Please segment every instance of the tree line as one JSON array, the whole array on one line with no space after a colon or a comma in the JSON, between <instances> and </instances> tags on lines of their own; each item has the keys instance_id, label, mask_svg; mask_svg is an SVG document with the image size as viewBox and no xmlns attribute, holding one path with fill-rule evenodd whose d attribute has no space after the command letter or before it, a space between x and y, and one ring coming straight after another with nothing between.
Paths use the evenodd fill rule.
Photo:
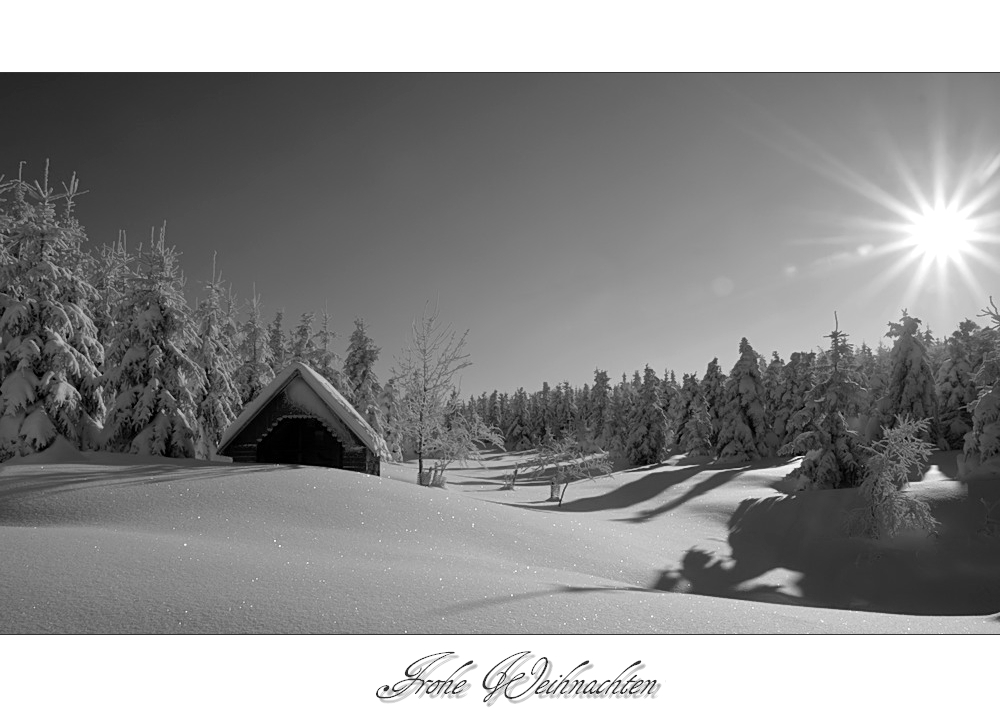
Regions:
<instances>
[{"instance_id":1,"label":"tree line","mask_svg":"<svg viewBox=\"0 0 1000 725\"><path fill-rule=\"evenodd\" d=\"M660 462L672 451L739 462L780 455L805 455L801 473L819 487L858 486L863 472L859 447L879 440L902 419L927 422L919 428L921 439L946 450L960 448L985 458L1000 454L1000 388L993 389L1000 373L1000 316L992 301L982 312L985 326L966 318L948 338L938 339L904 309L898 322L889 322L886 336L893 346L854 346L836 324L827 349L792 352L786 361L775 350L769 359L757 353L745 337L739 342L739 358L727 375L714 357L700 378L696 372L683 374L679 382L671 369L659 376L650 365L613 383L605 370L595 369L593 383L573 388L567 381L553 386L546 382L532 394L519 387L513 394L494 392L471 397L462 403L463 412L501 430L507 450L527 450L570 436L592 450L603 449L623 465L637 466Z\"/></svg>"},{"instance_id":2,"label":"tree line","mask_svg":"<svg viewBox=\"0 0 1000 725\"><path fill-rule=\"evenodd\" d=\"M280 309L269 324L262 319L261 297L256 293L242 305L214 268L192 309L184 295L186 282L175 249L166 243L166 225L133 250L122 236L115 242L90 251L85 232L73 212L80 188L75 176L57 192L50 186L47 173L43 181L0 180L0 460L43 450L60 436L79 448L179 457L209 457L223 434L242 409L289 363L303 361L329 380L380 432L387 433L384 411L392 408L393 387L381 385L373 368L380 354L362 318L357 318L343 359L332 349L335 336L328 311L303 313L293 328L287 330Z\"/></svg>"},{"instance_id":3,"label":"tree line","mask_svg":"<svg viewBox=\"0 0 1000 725\"><path fill-rule=\"evenodd\" d=\"M739 359L727 375L715 357L702 375L665 370L661 378L650 365L613 383L606 370L595 370L593 383L576 388L565 382L533 392L483 394L461 401L455 375L470 363L464 349L466 337L440 324L437 311L423 313L384 384L373 370L381 352L358 317L343 360L333 351L334 333L328 311L303 313L289 330L280 309L269 323L263 319L259 294L241 304L214 268L193 309L187 304L177 252L166 243L166 225L135 250L121 238L92 252L74 210L79 188L75 176L57 193L47 181L28 183L19 178L0 182L0 459L44 449L60 436L79 448L182 457L209 457L238 413L290 362L305 362L332 383L386 441L394 458L415 454L422 482L426 457L441 465L476 457L485 443L520 451L570 440L580 456L604 451L623 465L639 466L661 462L670 450L743 462L776 455L804 455L800 471L818 487L857 486L864 475L863 448L883 439L904 418L924 441L987 458L1000 454L1000 332L1000 316L993 301L982 313L986 325L965 319L948 338L937 339L905 310L887 331L893 347L854 346L836 324L827 349L761 357L744 337L739 344Z\"/></svg>"}]
</instances>

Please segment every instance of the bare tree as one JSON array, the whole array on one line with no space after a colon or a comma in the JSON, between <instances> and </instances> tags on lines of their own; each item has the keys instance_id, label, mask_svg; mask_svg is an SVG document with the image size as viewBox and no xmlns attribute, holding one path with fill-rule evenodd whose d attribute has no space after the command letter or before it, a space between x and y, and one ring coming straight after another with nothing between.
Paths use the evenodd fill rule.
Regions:
<instances>
[{"instance_id":1,"label":"bare tree","mask_svg":"<svg viewBox=\"0 0 1000 725\"><path fill-rule=\"evenodd\" d=\"M468 329L461 336L439 321L437 307L429 314L426 305L421 320L413 322L411 342L396 360L391 376L398 380L400 391L400 427L404 437L412 441L415 447L418 460L418 482L423 483L424 458L443 428L457 374L472 364L464 350Z\"/></svg>"},{"instance_id":2,"label":"bare tree","mask_svg":"<svg viewBox=\"0 0 1000 725\"><path fill-rule=\"evenodd\" d=\"M439 428L433 441L428 444L428 448L440 461L430 485L443 485L446 468L454 463L465 464L471 460L483 466L481 449L487 445L504 450L504 441L501 430L484 422L474 410L470 415L456 413L450 417L448 424Z\"/></svg>"},{"instance_id":3,"label":"bare tree","mask_svg":"<svg viewBox=\"0 0 1000 725\"><path fill-rule=\"evenodd\" d=\"M610 476L613 469L611 459L608 453L600 449L595 452L588 452L586 447L578 442L574 436L568 435L561 439L549 441L539 446L534 457L527 463L528 473L536 473L542 476L550 475L550 496L548 501L558 501L560 506L569 483L587 478L591 480L595 480L595 474Z\"/></svg>"}]
</instances>

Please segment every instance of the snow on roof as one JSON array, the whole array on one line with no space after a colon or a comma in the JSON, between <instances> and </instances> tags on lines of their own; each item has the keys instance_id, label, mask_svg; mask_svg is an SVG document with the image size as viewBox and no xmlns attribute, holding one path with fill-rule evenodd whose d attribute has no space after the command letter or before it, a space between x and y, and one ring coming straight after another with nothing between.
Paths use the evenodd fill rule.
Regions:
<instances>
[{"instance_id":1,"label":"snow on roof","mask_svg":"<svg viewBox=\"0 0 1000 725\"><path fill-rule=\"evenodd\" d=\"M383 460L391 460L388 448L384 440L367 422L333 385L310 367L300 362L295 362L280 372L271 383L262 390L255 399L246 405L241 413L225 432L217 450L222 451L240 432L296 375L302 378L332 412L371 450Z\"/></svg>"}]
</instances>

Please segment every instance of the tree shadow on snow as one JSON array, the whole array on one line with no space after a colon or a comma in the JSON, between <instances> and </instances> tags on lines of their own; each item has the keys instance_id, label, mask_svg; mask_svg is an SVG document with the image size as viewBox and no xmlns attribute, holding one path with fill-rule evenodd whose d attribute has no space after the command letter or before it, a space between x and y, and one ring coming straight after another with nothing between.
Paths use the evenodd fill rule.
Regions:
<instances>
[{"instance_id":1,"label":"tree shadow on snow","mask_svg":"<svg viewBox=\"0 0 1000 725\"><path fill-rule=\"evenodd\" d=\"M637 479L626 483L610 491L594 496L563 501L562 510L574 512L587 512L628 508L653 499L674 487L682 484L708 468L707 466L693 466L676 469L661 469ZM571 483L567 494L571 493L573 484Z\"/></svg>"},{"instance_id":2,"label":"tree shadow on snow","mask_svg":"<svg viewBox=\"0 0 1000 725\"><path fill-rule=\"evenodd\" d=\"M743 501L730 519L728 540L732 554L719 558L697 548L688 549L679 567L664 570L653 585L655 589L783 604L916 615L987 615L1000 611L1000 541L971 535L974 516L964 500L944 501L933 510L941 524L939 536L933 538L918 532L908 532L888 541L846 537L843 526L845 512L857 505L857 490L811 492ZM753 581L779 568L788 571L776 574L783 584L762 583Z\"/></svg>"},{"instance_id":3,"label":"tree shadow on snow","mask_svg":"<svg viewBox=\"0 0 1000 725\"><path fill-rule=\"evenodd\" d=\"M706 464L664 468L662 464L629 470L633 473L652 468L653 472L597 495L580 498L572 498L575 483L571 483L561 506L546 499L528 503L503 503L505 505L532 510L578 512L590 512L626 509L654 499L687 482L698 475L716 471L713 475L699 482L687 491L656 508L645 510L631 517L620 520L635 523L644 523L673 510L733 480L740 474L749 470L772 467L774 462L765 460L751 463L715 462ZM541 485L548 487L548 481L540 481Z\"/></svg>"},{"instance_id":4,"label":"tree shadow on snow","mask_svg":"<svg viewBox=\"0 0 1000 725\"><path fill-rule=\"evenodd\" d=\"M667 513L702 495L731 481L745 469L731 469L729 470L721 471L698 483L682 494L657 508L644 511L626 520L632 523L646 523L659 516Z\"/></svg>"},{"instance_id":5,"label":"tree shadow on snow","mask_svg":"<svg viewBox=\"0 0 1000 725\"><path fill-rule=\"evenodd\" d=\"M700 469L693 467L659 472L624 484L602 494L578 499L565 499L561 505L546 498L537 502L521 503L502 503L504 505L531 510L578 512L591 512L627 508L656 497L672 487L683 483L698 473ZM549 491L550 482L546 480L527 485L544 485L546 496ZM575 482L569 484L568 497L571 493Z\"/></svg>"}]
</instances>

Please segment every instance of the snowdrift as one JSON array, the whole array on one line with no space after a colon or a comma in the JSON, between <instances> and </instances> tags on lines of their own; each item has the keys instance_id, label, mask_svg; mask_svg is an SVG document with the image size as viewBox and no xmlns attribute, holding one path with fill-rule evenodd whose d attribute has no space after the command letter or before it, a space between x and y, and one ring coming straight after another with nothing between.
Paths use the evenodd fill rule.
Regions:
<instances>
[{"instance_id":1,"label":"snowdrift","mask_svg":"<svg viewBox=\"0 0 1000 725\"><path fill-rule=\"evenodd\" d=\"M530 481L513 491L500 491L503 474L525 461L516 454L491 456L486 469L450 471L447 489L416 487L414 467L389 465L382 478L328 469L287 466L248 466L86 453L66 460L14 459L0 467L0 632L666 633L753 632L998 632L996 549L992 539L970 533L962 487L942 474L921 493L944 502L934 510L951 523L939 541L884 545L837 539L832 512L837 506L804 495L782 496L773 488L795 465L723 467L711 463L653 466L571 485L562 508L546 503L548 484ZM879 582L904 561L917 576L907 588ZM951 600L941 594L959 583ZM961 537L976 539L971 550Z\"/></svg>"}]
</instances>

